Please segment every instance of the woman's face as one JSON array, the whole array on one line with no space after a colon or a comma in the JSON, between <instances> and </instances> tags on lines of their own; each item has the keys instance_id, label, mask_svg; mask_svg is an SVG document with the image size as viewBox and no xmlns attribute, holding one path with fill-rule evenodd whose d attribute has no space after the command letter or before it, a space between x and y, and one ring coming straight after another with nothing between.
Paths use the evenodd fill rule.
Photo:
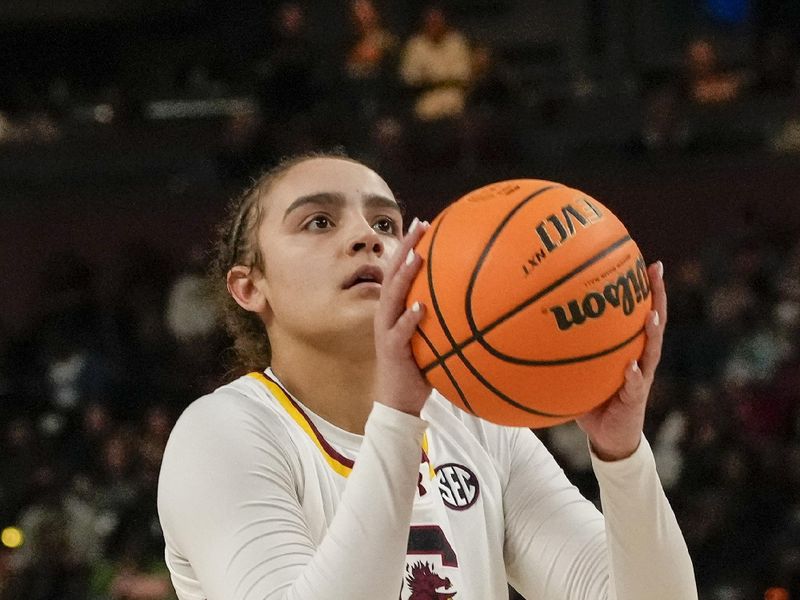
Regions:
<instances>
[{"instance_id":1,"label":"woman's face","mask_svg":"<svg viewBox=\"0 0 800 600\"><path fill-rule=\"evenodd\" d=\"M259 247L263 257L264 274L256 283L268 302L265 320L274 345L287 337L316 345L348 341L372 340L373 319L381 291L383 273L402 236L402 219L400 210L389 187L375 172L360 164L345 159L315 158L303 162L291 168L274 182L263 201L263 218L257 234Z\"/></svg>"}]
</instances>

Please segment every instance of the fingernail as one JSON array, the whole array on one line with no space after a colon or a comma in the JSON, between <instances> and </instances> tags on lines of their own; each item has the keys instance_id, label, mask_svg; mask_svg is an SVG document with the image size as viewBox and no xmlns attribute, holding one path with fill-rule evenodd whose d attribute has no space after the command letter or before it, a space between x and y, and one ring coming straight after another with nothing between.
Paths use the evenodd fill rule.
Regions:
<instances>
[{"instance_id":1,"label":"fingernail","mask_svg":"<svg viewBox=\"0 0 800 600\"><path fill-rule=\"evenodd\" d=\"M660 322L659 312L655 311L652 320L654 326L658 326Z\"/></svg>"},{"instance_id":2,"label":"fingernail","mask_svg":"<svg viewBox=\"0 0 800 600\"><path fill-rule=\"evenodd\" d=\"M427 230L430 226L430 224L427 220L422 222L423 227Z\"/></svg>"},{"instance_id":3,"label":"fingernail","mask_svg":"<svg viewBox=\"0 0 800 600\"><path fill-rule=\"evenodd\" d=\"M412 312L419 312L421 307L420 308L420 303L417 301L415 301L412 306L411 308Z\"/></svg>"},{"instance_id":4,"label":"fingernail","mask_svg":"<svg viewBox=\"0 0 800 600\"><path fill-rule=\"evenodd\" d=\"M634 372L638 372L639 370L638 361L634 360L631 364L631 370Z\"/></svg>"},{"instance_id":5,"label":"fingernail","mask_svg":"<svg viewBox=\"0 0 800 600\"><path fill-rule=\"evenodd\" d=\"M415 256L413 249L408 251L408 253L405 261L406 265L411 265L414 260Z\"/></svg>"},{"instance_id":6,"label":"fingernail","mask_svg":"<svg viewBox=\"0 0 800 600\"><path fill-rule=\"evenodd\" d=\"M663 277L664 273L664 267L663 262L659 260L657 263L658 272L660 277Z\"/></svg>"},{"instance_id":7,"label":"fingernail","mask_svg":"<svg viewBox=\"0 0 800 600\"><path fill-rule=\"evenodd\" d=\"M409 234L413 232L419 224L419 219L415 217L409 227L408 232Z\"/></svg>"}]
</instances>

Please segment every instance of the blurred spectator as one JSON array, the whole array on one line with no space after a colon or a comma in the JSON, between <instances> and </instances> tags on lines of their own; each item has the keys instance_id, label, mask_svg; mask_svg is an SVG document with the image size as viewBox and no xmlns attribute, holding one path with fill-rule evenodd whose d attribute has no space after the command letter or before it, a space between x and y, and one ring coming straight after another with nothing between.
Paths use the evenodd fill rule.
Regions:
<instances>
[{"instance_id":1,"label":"blurred spectator","mask_svg":"<svg viewBox=\"0 0 800 600\"><path fill-rule=\"evenodd\" d=\"M163 559L163 535L155 512L158 474L166 442L174 421L167 406L157 403L144 410L139 430L123 430L109 440L106 450L107 462L110 477L106 477L106 485L100 489L98 504L105 507L109 531L104 559L95 565L94 587L111 599L130 600L168 600L175 597Z\"/></svg>"},{"instance_id":2,"label":"blurred spectator","mask_svg":"<svg viewBox=\"0 0 800 600\"><path fill-rule=\"evenodd\" d=\"M773 326L771 315L765 315L762 319L755 315L750 319L745 320L746 325L741 328L726 364L722 381L739 386L745 386L752 383L763 383L771 380L782 362L788 355L791 349L783 341Z\"/></svg>"},{"instance_id":3,"label":"blurred spectator","mask_svg":"<svg viewBox=\"0 0 800 600\"><path fill-rule=\"evenodd\" d=\"M126 366L121 373L121 384L114 389L114 393L101 399L110 406L114 415L130 419L138 413L141 399L164 393L179 374L175 374L171 360L174 350L174 345L164 319L167 294L173 273L172 264L160 253L141 241L122 247L116 263L109 271L110 304L109 311L110 329L109 338L113 339L113 350L118 361Z\"/></svg>"},{"instance_id":4,"label":"blurred spectator","mask_svg":"<svg viewBox=\"0 0 800 600\"><path fill-rule=\"evenodd\" d=\"M98 482L97 504L115 527L119 524L122 516L134 507L139 499L139 489L136 479L136 456L133 451L132 445L136 437L133 431L119 430L104 441L101 457L101 472Z\"/></svg>"},{"instance_id":5,"label":"blurred spectator","mask_svg":"<svg viewBox=\"0 0 800 600\"><path fill-rule=\"evenodd\" d=\"M429 6L423 11L421 29L405 43L401 64L401 76L406 85L413 89L415 93L413 110L415 117L421 121L432 121L459 117L463 113L466 97L466 89L470 79L472 65L470 51L467 41L463 34L451 26L443 9L438 6Z\"/></svg>"},{"instance_id":6,"label":"blurred spectator","mask_svg":"<svg viewBox=\"0 0 800 600\"><path fill-rule=\"evenodd\" d=\"M465 99L464 122L464 155L462 161L464 166L470 169L482 164L497 165L507 165L519 160L519 150L518 120L520 108L518 100L519 94L513 78L506 65L501 62L493 48L485 43L474 46L471 55L472 59L471 76Z\"/></svg>"},{"instance_id":7,"label":"blurred spectator","mask_svg":"<svg viewBox=\"0 0 800 600\"><path fill-rule=\"evenodd\" d=\"M169 409L163 404L156 403L148 407L144 414L144 423L140 441L137 446L138 454L138 479L140 488L144 494L149 494L155 502L157 487L157 481L161 463L169 434L174 424L174 420Z\"/></svg>"},{"instance_id":8,"label":"blurred spectator","mask_svg":"<svg viewBox=\"0 0 800 600\"><path fill-rule=\"evenodd\" d=\"M670 301L670 325L665 335L662 364L682 384L714 381L722 368L722 362L728 351L728 342L723 331L712 321L709 297L712 292L711 274L707 265L698 258L691 258L671 269L674 273ZM678 394L682 395L686 391L679 387Z\"/></svg>"},{"instance_id":9,"label":"blurred spectator","mask_svg":"<svg viewBox=\"0 0 800 600\"><path fill-rule=\"evenodd\" d=\"M739 429L741 439L757 445L768 446L773 449L771 444L787 440L793 435L795 420L800 404L800 367L796 361L788 361L776 369L772 380L746 384L739 381L731 382L724 387L725 398L731 405L740 424Z\"/></svg>"},{"instance_id":10,"label":"blurred spectator","mask_svg":"<svg viewBox=\"0 0 800 600\"><path fill-rule=\"evenodd\" d=\"M800 592L800 443L794 439L791 443L787 444L778 458L780 474L778 487L785 503L785 515L783 525L777 533L768 553L767 562L769 566L768 575L774 583L786 587L795 598Z\"/></svg>"},{"instance_id":11,"label":"blurred spectator","mask_svg":"<svg viewBox=\"0 0 800 600\"><path fill-rule=\"evenodd\" d=\"M12 575L8 592L8 598L23 598L31 600L84 600L88 594L90 566L88 553L84 552L83 536L91 533L91 529L86 530L70 527L73 522L63 500L63 479L51 468L40 468L36 474L33 501L20 513L19 525L25 536L25 543L14 555L12 561Z\"/></svg>"},{"instance_id":12,"label":"blurred spectator","mask_svg":"<svg viewBox=\"0 0 800 600\"><path fill-rule=\"evenodd\" d=\"M740 97L747 82L747 78L744 73L728 69L721 64L717 47L710 38L699 37L690 41L685 50L684 62L684 84L689 100L699 106L703 106L728 103Z\"/></svg>"},{"instance_id":13,"label":"blurred spectator","mask_svg":"<svg viewBox=\"0 0 800 600\"><path fill-rule=\"evenodd\" d=\"M320 134L318 111L325 98L324 80L323 76L325 68L321 47L308 35L305 11L299 2L288 1L279 6L275 15L274 34L274 43L266 56L256 63L256 91L262 113L264 133L262 142L265 146L263 160L275 159L284 155L310 151L318 147Z\"/></svg>"},{"instance_id":14,"label":"blurred spectator","mask_svg":"<svg viewBox=\"0 0 800 600\"><path fill-rule=\"evenodd\" d=\"M2 438L0 440L0 456L4 457L0 463L0 527L13 522L19 512L31 498L32 475L44 462L43 450L33 422L34 416L26 416L17 417L3 422Z\"/></svg>"},{"instance_id":15,"label":"blurred spectator","mask_svg":"<svg viewBox=\"0 0 800 600\"><path fill-rule=\"evenodd\" d=\"M781 299L789 303L787 307L790 311L792 307L796 310L800 310L800 240L796 240L792 248L782 257L782 261L776 272L776 288L778 289ZM792 327L798 328L797 317L789 321Z\"/></svg>"},{"instance_id":16,"label":"blurred spectator","mask_svg":"<svg viewBox=\"0 0 800 600\"><path fill-rule=\"evenodd\" d=\"M62 128L53 117L43 112L36 111L22 115L16 115L0 111L0 146L7 144L50 144L59 140L63 134Z\"/></svg>"},{"instance_id":17,"label":"blurred spectator","mask_svg":"<svg viewBox=\"0 0 800 600\"><path fill-rule=\"evenodd\" d=\"M42 274L41 295L42 314L32 333L34 371L25 375L31 389L25 390L28 395L42 398L44 406L36 425L47 440L51 450L58 451L73 428L77 427L84 406L93 401L104 400L113 392L115 384L114 369L106 354L104 318L97 299L96 274L91 265L78 255L68 252L52 256L45 263ZM37 377L35 371L43 375Z\"/></svg>"},{"instance_id":18,"label":"blurred spectator","mask_svg":"<svg viewBox=\"0 0 800 600\"><path fill-rule=\"evenodd\" d=\"M385 85L384 79L395 58L399 42L398 38L386 28L380 14L372 0L351 0L350 5L350 10L354 31L352 40L347 49L344 62L345 72L350 79L355 80L378 82Z\"/></svg>"},{"instance_id":19,"label":"blurred spectator","mask_svg":"<svg viewBox=\"0 0 800 600\"><path fill-rule=\"evenodd\" d=\"M785 96L789 96L793 94L798 83L798 68L800 68L800 59L797 42L789 29L783 28L775 28L764 33L757 47L756 63L755 67L756 73L755 89L758 93Z\"/></svg>"},{"instance_id":20,"label":"blurred spectator","mask_svg":"<svg viewBox=\"0 0 800 600\"><path fill-rule=\"evenodd\" d=\"M0 420L4 417L8 409L8 404L9 398L12 394L15 386L13 381L11 351L12 353L12 341L9 333L2 320L0 320Z\"/></svg>"},{"instance_id":21,"label":"blurred spectator","mask_svg":"<svg viewBox=\"0 0 800 600\"><path fill-rule=\"evenodd\" d=\"M190 247L184 268L168 286L168 290L164 312L164 322L170 338L170 377L161 388L163 396L161 400L198 396L219 384L217 370L219 355L223 350L225 341L220 334L204 271L204 254L201 246Z\"/></svg>"},{"instance_id":22,"label":"blurred spectator","mask_svg":"<svg viewBox=\"0 0 800 600\"><path fill-rule=\"evenodd\" d=\"M87 475L94 481L99 481L103 472L103 449L107 439L112 435L115 427L115 422L107 403L95 401L90 403L84 408L80 426L75 428L65 443L65 460L68 464L71 472Z\"/></svg>"},{"instance_id":23,"label":"blurred spectator","mask_svg":"<svg viewBox=\"0 0 800 600\"><path fill-rule=\"evenodd\" d=\"M438 166L457 163L460 155L460 121L465 109L467 89L470 80L472 67L470 48L464 35L452 27L443 9L434 5L423 10L420 30L408 40L403 48L400 67L402 81L412 93L414 128L415 135L409 141L412 145L410 152L417 165Z\"/></svg>"},{"instance_id":24,"label":"blurred spectator","mask_svg":"<svg viewBox=\"0 0 800 600\"><path fill-rule=\"evenodd\" d=\"M768 143L769 148L776 152L788 154L800 152L800 85L799 85L791 102L789 113L781 122L769 138Z\"/></svg>"},{"instance_id":25,"label":"blurred spectator","mask_svg":"<svg viewBox=\"0 0 800 600\"><path fill-rule=\"evenodd\" d=\"M399 44L397 36L387 29L377 8L372 0L351 0L349 7L353 31L344 53L342 66L346 109L350 123L349 138L358 155L368 152L372 143L382 139L376 138L377 128L386 127L387 121L399 125L397 118L397 89L396 74Z\"/></svg>"},{"instance_id":26,"label":"blurred spectator","mask_svg":"<svg viewBox=\"0 0 800 600\"><path fill-rule=\"evenodd\" d=\"M689 146L691 133L685 102L676 85L671 82L660 82L646 89L642 102L642 110L641 121L637 138L634 142L634 149L652 152L677 152L685 150Z\"/></svg>"},{"instance_id":27,"label":"blurred spectator","mask_svg":"<svg viewBox=\"0 0 800 600\"><path fill-rule=\"evenodd\" d=\"M112 600L172 600L176 598L162 555L161 532L157 525L157 520L148 519L147 511L142 511L127 513L125 521L110 543L107 554L107 559L99 563L95 569L93 587L98 596Z\"/></svg>"},{"instance_id":28,"label":"blurred spectator","mask_svg":"<svg viewBox=\"0 0 800 600\"><path fill-rule=\"evenodd\" d=\"M214 77L208 67L202 63L192 62L183 69L178 75L177 88L176 92L182 97L187 98L205 99L210 98L220 97L229 92L228 88L225 83Z\"/></svg>"},{"instance_id":29,"label":"blurred spectator","mask_svg":"<svg viewBox=\"0 0 800 600\"><path fill-rule=\"evenodd\" d=\"M169 291L166 304L166 320L169 331L176 340L183 343L192 343L207 337L215 330L215 314L204 290L204 278L199 273L187 272L179 276L173 283Z\"/></svg>"},{"instance_id":30,"label":"blurred spectator","mask_svg":"<svg viewBox=\"0 0 800 600\"><path fill-rule=\"evenodd\" d=\"M753 147L763 143L764 127L741 118L741 105L752 82L749 70L744 68L733 68L723 64L716 44L711 37L695 37L686 45L681 66L677 73L654 74L644 79L641 119L636 138L632 143L633 150L653 152L719 151L741 146Z\"/></svg>"},{"instance_id":31,"label":"blurred spectator","mask_svg":"<svg viewBox=\"0 0 800 600\"><path fill-rule=\"evenodd\" d=\"M219 149L216 156L217 166L220 177L223 181L242 182L260 169L264 154L264 150L261 146L265 124L260 110L250 108L239 111L227 118L221 132Z\"/></svg>"}]
</instances>

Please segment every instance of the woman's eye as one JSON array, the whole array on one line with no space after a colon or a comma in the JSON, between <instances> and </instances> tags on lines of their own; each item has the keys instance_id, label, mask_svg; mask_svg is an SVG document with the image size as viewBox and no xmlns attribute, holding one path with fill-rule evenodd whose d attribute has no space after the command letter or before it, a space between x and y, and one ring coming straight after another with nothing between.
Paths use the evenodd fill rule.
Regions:
<instances>
[{"instance_id":1,"label":"woman's eye","mask_svg":"<svg viewBox=\"0 0 800 600\"><path fill-rule=\"evenodd\" d=\"M383 233L397 233L397 227L395 221L387 217L382 217L375 222L374 227L379 231Z\"/></svg>"},{"instance_id":2,"label":"woman's eye","mask_svg":"<svg viewBox=\"0 0 800 600\"><path fill-rule=\"evenodd\" d=\"M306 225L306 228L311 229L317 230L326 229L333 225L329 218L323 215L314 216Z\"/></svg>"}]
</instances>

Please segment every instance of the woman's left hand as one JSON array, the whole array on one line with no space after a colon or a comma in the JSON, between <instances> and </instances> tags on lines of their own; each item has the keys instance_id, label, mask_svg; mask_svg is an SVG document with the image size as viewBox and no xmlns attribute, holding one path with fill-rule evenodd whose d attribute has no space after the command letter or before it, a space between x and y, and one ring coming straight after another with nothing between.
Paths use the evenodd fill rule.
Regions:
<instances>
[{"instance_id":1,"label":"woman's left hand","mask_svg":"<svg viewBox=\"0 0 800 600\"><path fill-rule=\"evenodd\" d=\"M639 445L643 428L647 401L661 353L664 329L667 319L667 301L663 277L663 265L660 261L648 267L652 298L653 311L648 316L645 326L646 342L640 361L633 361L626 367L624 384L609 400L586 414L576 419L577 423L587 435L593 451L601 460L612 461L628 457L635 452Z\"/></svg>"}]
</instances>

